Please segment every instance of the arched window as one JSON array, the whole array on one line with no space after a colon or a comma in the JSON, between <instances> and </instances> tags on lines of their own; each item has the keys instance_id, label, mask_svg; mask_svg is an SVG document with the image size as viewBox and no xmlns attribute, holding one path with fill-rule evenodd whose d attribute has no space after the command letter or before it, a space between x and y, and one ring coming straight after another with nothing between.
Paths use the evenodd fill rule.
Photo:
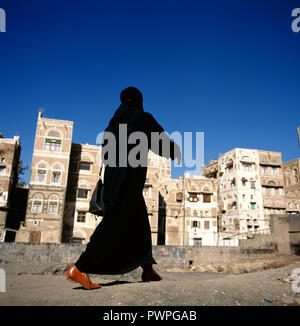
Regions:
<instances>
[{"instance_id":1,"label":"arched window","mask_svg":"<svg viewBox=\"0 0 300 326\"><path fill-rule=\"evenodd\" d=\"M74 243L81 243L85 240L86 236L85 232L84 232L80 230L75 230L74 229L73 234L71 241Z\"/></svg>"},{"instance_id":2,"label":"arched window","mask_svg":"<svg viewBox=\"0 0 300 326\"><path fill-rule=\"evenodd\" d=\"M36 182L40 183L44 183L46 182L47 168L46 164L44 163L39 163L37 167Z\"/></svg>"},{"instance_id":3,"label":"arched window","mask_svg":"<svg viewBox=\"0 0 300 326\"><path fill-rule=\"evenodd\" d=\"M44 196L40 193L37 193L33 195L31 211L33 213L40 213L42 212Z\"/></svg>"},{"instance_id":4,"label":"arched window","mask_svg":"<svg viewBox=\"0 0 300 326\"><path fill-rule=\"evenodd\" d=\"M293 169L293 173L295 177L296 176L298 175L298 170L297 169Z\"/></svg>"},{"instance_id":5,"label":"arched window","mask_svg":"<svg viewBox=\"0 0 300 326\"><path fill-rule=\"evenodd\" d=\"M59 132L55 130L50 130L52 131L49 131L46 139L45 140L44 150L47 151L61 151L61 136Z\"/></svg>"},{"instance_id":6,"label":"arched window","mask_svg":"<svg viewBox=\"0 0 300 326\"><path fill-rule=\"evenodd\" d=\"M79 185L79 186L77 190L77 198L84 199L88 199L89 197L90 188L88 184L85 182L81 182Z\"/></svg>"},{"instance_id":7,"label":"arched window","mask_svg":"<svg viewBox=\"0 0 300 326\"><path fill-rule=\"evenodd\" d=\"M61 180L61 173L62 173L61 171L62 169L60 164L55 164L53 167L52 172L51 183L53 183L60 184Z\"/></svg>"},{"instance_id":8,"label":"arched window","mask_svg":"<svg viewBox=\"0 0 300 326\"><path fill-rule=\"evenodd\" d=\"M48 213L53 214L57 214L58 212L59 200L59 196L57 194L54 194L50 195L48 202Z\"/></svg>"}]
</instances>

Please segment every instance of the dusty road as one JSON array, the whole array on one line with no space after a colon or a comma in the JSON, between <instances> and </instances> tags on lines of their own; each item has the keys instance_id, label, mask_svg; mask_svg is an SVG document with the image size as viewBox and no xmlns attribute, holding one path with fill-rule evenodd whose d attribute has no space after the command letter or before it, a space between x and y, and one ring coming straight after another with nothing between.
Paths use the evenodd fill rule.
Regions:
<instances>
[{"instance_id":1,"label":"dusty road","mask_svg":"<svg viewBox=\"0 0 300 326\"><path fill-rule=\"evenodd\" d=\"M0 267L6 271L6 292L0 292L0 306L136 306L209 306L213 305L222 306L279 306L300 305L300 294L295 293L292 288L292 284L296 282L291 276L293 270L300 267L300 261L283 267L248 273L234 274L196 272L184 271L159 271L164 278L162 282L142 283L140 279L141 275L141 268L122 276L99 276L91 275L92 280L101 284L102 288L95 290L86 290L65 280L64 272L68 266L56 265L44 265L5 263L0 263ZM300 290L300 269L299 272L299 282L298 286Z\"/></svg>"}]
</instances>

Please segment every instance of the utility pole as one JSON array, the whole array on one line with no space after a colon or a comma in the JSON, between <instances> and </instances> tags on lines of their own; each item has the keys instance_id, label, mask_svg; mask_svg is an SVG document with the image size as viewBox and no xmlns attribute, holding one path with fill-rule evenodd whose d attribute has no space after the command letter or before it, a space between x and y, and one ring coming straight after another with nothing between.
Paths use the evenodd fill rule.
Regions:
<instances>
[{"instance_id":1,"label":"utility pole","mask_svg":"<svg viewBox=\"0 0 300 326\"><path fill-rule=\"evenodd\" d=\"M184 210L183 215L183 247L185 244L185 177L183 172L183 205L184 203L183 212Z\"/></svg>"}]
</instances>

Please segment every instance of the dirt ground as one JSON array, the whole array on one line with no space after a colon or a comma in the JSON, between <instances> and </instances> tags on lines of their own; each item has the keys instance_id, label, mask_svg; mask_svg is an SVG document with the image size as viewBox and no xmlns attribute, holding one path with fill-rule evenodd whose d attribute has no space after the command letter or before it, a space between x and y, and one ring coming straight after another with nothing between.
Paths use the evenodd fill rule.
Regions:
<instances>
[{"instance_id":1,"label":"dirt ground","mask_svg":"<svg viewBox=\"0 0 300 326\"><path fill-rule=\"evenodd\" d=\"M243 263L235 267L240 273L207 271L214 268L221 271L219 267L212 266L203 271L170 269L163 270L157 265L156 269L163 277L163 281L147 283L141 282L141 268L127 274L118 276L90 275L93 281L101 284L102 288L94 290L86 290L75 284L66 281L64 274L68 266L60 264L32 264L0 262L0 267L6 271L6 292L0 292L0 306L281 306L300 305L300 293L295 292L295 285L300 291L300 257L295 257L284 264L274 262L252 265ZM298 267L298 275L294 273Z\"/></svg>"}]
</instances>

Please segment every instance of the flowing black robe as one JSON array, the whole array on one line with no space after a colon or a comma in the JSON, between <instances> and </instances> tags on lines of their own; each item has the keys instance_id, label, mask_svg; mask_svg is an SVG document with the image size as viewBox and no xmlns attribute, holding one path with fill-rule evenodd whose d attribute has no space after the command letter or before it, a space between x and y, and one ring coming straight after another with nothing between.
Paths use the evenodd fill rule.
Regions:
<instances>
[{"instance_id":1,"label":"flowing black robe","mask_svg":"<svg viewBox=\"0 0 300 326\"><path fill-rule=\"evenodd\" d=\"M104 197L105 209L103 218L92 235L86 249L81 255L75 265L81 272L96 274L121 274L126 273L135 269L143 264L157 264L152 255L151 231L146 207L143 195L143 190L147 171L147 167L133 167L129 166L125 167L112 167L106 166L104 176ZM149 149L152 149L150 140L151 132L164 132L163 128L159 125L152 115L140 109L121 106L118 110L120 114L115 114L115 118L111 120L109 127L106 130L114 133L117 138L117 149L119 145L118 138L118 130L119 124L127 123L128 134L135 131L143 131L147 136ZM168 138L170 147L170 155L164 155L168 158L174 159L174 149L176 144ZM128 146L127 153L128 154L135 145ZM162 155L162 147L160 147L156 154Z\"/></svg>"}]
</instances>

